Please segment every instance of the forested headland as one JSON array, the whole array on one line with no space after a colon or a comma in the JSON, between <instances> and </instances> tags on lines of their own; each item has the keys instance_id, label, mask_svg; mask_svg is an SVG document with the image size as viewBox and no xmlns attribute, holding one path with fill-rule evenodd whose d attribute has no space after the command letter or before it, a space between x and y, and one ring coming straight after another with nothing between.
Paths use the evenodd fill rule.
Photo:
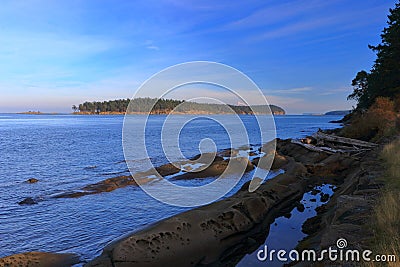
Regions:
<instances>
[{"instance_id":1,"label":"forested headland","mask_svg":"<svg viewBox=\"0 0 400 267\"><path fill-rule=\"evenodd\" d=\"M158 114L168 114L172 112L179 114L237 114L250 115L255 113L258 114L265 114L270 113L268 107L261 105L248 106L242 105L228 105L220 104L200 103L181 100L149 98L137 98L133 99L122 99L98 102L97 101L80 103L78 106L74 105L72 107L74 114L139 114L143 113ZM275 115L284 115L286 111L282 108L274 105L269 105L271 112Z\"/></svg>"}]
</instances>

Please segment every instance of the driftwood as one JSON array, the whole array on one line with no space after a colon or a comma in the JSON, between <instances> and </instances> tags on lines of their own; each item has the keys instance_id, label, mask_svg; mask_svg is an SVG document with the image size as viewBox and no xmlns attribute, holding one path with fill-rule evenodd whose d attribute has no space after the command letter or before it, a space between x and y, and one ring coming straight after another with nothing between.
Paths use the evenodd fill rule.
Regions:
<instances>
[{"instance_id":1,"label":"driftwood","mask_svg":"<svg viewBox=\"0 0 400 267\"><path fill-rule=\"evenodd\" d=\"M292 143L300 145L311 151L316 152L324 152L330 154L334 154L338 152L337 150L331 148L325 147L319 147L309 144L302 143L301 141L294 139L291 140Z\"/></svg>"},{"instance_id":2,"label":"driftwood","mask_svg":"<svg viewBox=\"0 0 400 267\"><path fill-rule=\"evenodd\" d=\"M360 140L348 138L332 135L326 134L320 131L316 133L312 136L317 140L317 144L320 141L326 141L334 143L338 143L347 145L352 146L358 147L373 148L377 146L377 144Z\"/></svg>"},{"instance_id":3,"label":"driftwood","mask_svg":"<svg viewBox=\"0 0 400 267\"><path fill-rule=\"evenodd\" d=\"M310 138L303 139L299 140L293 139L291 141L292 143L300 145L311 151L317 152L321 152L329 154L333 154L338 153L358 155L370 150L378 145L377 144L349 138L326 134L319 131ZM316 144L310 144L312 140Z\"/></svg>"}]
</instances>

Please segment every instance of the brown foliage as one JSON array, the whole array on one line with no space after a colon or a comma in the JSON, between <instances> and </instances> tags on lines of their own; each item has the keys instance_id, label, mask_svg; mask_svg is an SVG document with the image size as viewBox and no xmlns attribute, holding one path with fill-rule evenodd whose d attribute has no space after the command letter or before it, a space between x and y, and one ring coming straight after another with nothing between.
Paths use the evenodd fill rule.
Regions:
<instances>
[{"instance_id":1,"label":"brown foliage","mask_svg":"<svg viewBox=\"0 0 400 267\"><path fill-rule=\"evenodd\" d=\"M365 140L372 140L376 141L384 137L388 136L392 134L396 131L397 125L400 125L396 111L397 107L400 107L400 99L396 98L394 101L386 97L378 97L373 104L364 114L360 114L355 117L351 125L344 128L343 131L344 136Z\"/></svg>"}]
</instances>

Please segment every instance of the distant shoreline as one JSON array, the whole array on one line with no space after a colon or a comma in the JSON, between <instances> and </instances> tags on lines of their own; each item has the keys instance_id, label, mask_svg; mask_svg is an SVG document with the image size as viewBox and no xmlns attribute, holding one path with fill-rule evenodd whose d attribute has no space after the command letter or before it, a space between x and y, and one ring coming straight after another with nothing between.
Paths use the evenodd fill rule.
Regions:
<instances>
[{"instance_id":1,"label":"distant shoreline","mask_svg":"<svg viewBox=\"0 0 400 267\"><path fill-rule=\"evenodd\" d=\"M65 113L52 112L49 112L45 113L47 112L33 111L26 111L28 112L24 112L10 113L13 114L17 114L34 115L61 115Z\"/></svg>"},{"instance_id":2,"label":"distant shoreline","mask_svg":"<svg viewBox=\"0 0 400 267\"><path fill-rule=\"evenodd\" d=\"M154 112L149 113L145 112L131 112L127 115L148 115L146 114L153 115L198 115L236 115L234 114L241 115L268 115L272 113L255 114L241 113L219 113L205 112L199 111L197 112L173 112L173 114L166 112ZM35 115L95 115L93 116L102 115L126 115L126 113L124 112L101 112L97 113L85 112L61 113L55 112L43 112L35 111L37 112L29 111L28 112L24 112L10 113L8 114L12 114ZM286 115L285 113L279 112L274 112L273 115Z\"/></svg>"},{"instance_id":3,"label":"distant shoreline","mask_svg":"<svg viewBox=\"0 0 400 267\"><path fill-rule=\"evenodd\" d=\"M168 112L150 112L152 113L144 112L131 112L127 115L145 115L149 114L150 115L170 115L168 114L175 115L236 115L234 114L241 115L268 115L272 113L258 114L257 112L256 114L240 113L217 113L207 112L197 111L195 112L173 112L172 114ZM123 112L101 112L97 113L85 112L75 112L69 114L76 115L124 115L127 113ZM276 115L285 115L285 113L279 112L274 112L271 114Z\"/></svg>"}]
</instances>

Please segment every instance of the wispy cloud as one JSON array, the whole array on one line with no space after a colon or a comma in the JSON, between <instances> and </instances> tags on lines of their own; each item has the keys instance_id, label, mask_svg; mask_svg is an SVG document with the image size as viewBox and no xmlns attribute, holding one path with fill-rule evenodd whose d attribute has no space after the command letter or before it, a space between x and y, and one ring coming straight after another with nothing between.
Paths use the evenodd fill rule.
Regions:
<instances>
[{"instance_id":1,"label":"wispy cloud","mask_svg":"<svg viewBox=\"0 0 400 267\"><path fill-rule=\"evenodd\" d=\"M340 87L342 88L332 89L326 90L320 93L318 93L318 95L323 96L333 95L337 94L341 94L345 93L350 94L352 89L349 87Z\"/></svg>"},{"instance_id":2,"label":"wispy cloud","mask_svg":"<svg viewBox=\"0 0 400 267\"><path fill-rule=\"evenodd\" d=\"M301 87L299 88L292 88L288 89L272 90L264 89L263 91L268 93L271 94L300 94L311 91L314 89L311 87Z\"/></svg>"},{"instance_id":3,"label":"wispy cloud","mask_svg":"<svg viewBox=\"0 0 400 267\"><path fill-rule=\"evenodd\" d=\"M154 50L158 51L159 50L161 49L157 46L153 45L149 45L148 47L147 45L147 49Z\"/></svg>"},{"instance_id":4,"label":"wispy cloud","mask_svg":"<svg viewBox=\"0 0 400 267\"><path fill-rule=\"evenodd\" d=\"M268 6L261 9L253 12L247 16L231 22L227 24L222 27L223 30L236 30L243 29L252 28L274 24L277 24L283 21L287 20L305 13L308 11L323 7L324 6L329 5L329 1L314 1L293 1L284 3L274 4L268 3Z\"/></svg>"},{"instance_id":5,"label":"wispy cloud","mask_svg":"<svg viewBox=\"0 0 400 267\"><path fill-rule=\"evenodd\" d=\"M301 19L296 19L280 26L273 27L261 33L258 33L251 38L252 41L260 41L279 38L281 37L296 36L301 33L323 28L334 27L335 31L344 30L348 30L367 25L377 19L372 14L376 14L377 10L382 10L385 5L382 4L375 7L355 10L351 9L343 10L344 11L337 14L329 13L325 14L327 11L311 14ZM371 17L374 19L368 20L362 19L366 17ZM338 38L335 36L331 36L328 38ZM343 37L343 33L338 35Z\"/></svg>"}]
</instances>

